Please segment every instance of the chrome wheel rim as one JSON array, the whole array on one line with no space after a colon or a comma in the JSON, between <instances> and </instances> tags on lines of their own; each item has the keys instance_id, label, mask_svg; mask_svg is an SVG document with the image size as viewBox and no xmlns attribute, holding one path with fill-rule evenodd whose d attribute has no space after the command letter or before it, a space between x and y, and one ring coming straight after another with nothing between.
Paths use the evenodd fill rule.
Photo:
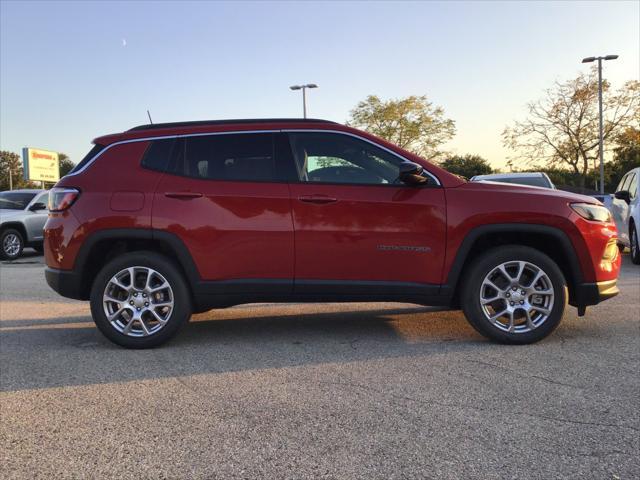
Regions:
<instances>
[{"instance_id":1,"label":"chrome wheel rim","mask_svg":"<svg viewBox=\"0 0 640 480\"><path fill-rule=\"evenodd\" d=\"M122 334L133 337L142 337L152 335L161 330L168 322L174 309L174 295L170 284L160 273L153 269L141 266L134 266L122 270L115 274L106 285L103 296L103 306L105 314L112 327Z\"/></svg>"},{"instance_id":2,"label":"chrome wheel rim","mask_svg":"<svg viewBox=\"0 0 640 480\"><path fill-rule=\"evenodd\" d=\"M14 256L18 254L20 250L20 240L16 234L11 233L4 237L3 244L3 249L6 255L10 256Z\"/></svg>"},{"instance_id":3,"label":"chrome wheel rim","mask_svg":"<svg viewBox=\"0 0 640 480\"><path fill-rule=\"evenodd\" d=\"M491 270L485 277L481 285L479 297L481 308L487 320L498 329L506 332L519 334L529 332L541 326L549 317L553 308L555 297L554 287L548 275L539 267L532 263L524 261L509 261L501 264Z\"/></svg>"}]
</instances>

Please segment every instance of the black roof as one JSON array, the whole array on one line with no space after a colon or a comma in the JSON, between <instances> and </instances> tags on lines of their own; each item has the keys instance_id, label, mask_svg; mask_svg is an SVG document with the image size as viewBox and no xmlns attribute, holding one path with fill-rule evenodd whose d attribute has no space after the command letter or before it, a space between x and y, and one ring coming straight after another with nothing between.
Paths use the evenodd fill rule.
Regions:
<instances>
[{"instance_id":1,"label":"black roof","mask_svg":"<svg viewBox=\"0 0 640 480\"><path fill-rule=\"evenodd\" d=\"M209 120L193 121L149 124L141 125L132 128L127 131L135 131L168 128L215 125L238 124L267 123L291 123L295 122L306 123L337 123L331 121L319 119L282 118L270 118L266 119L242 119L220 120Z\"/></svg>"}]
</instances>

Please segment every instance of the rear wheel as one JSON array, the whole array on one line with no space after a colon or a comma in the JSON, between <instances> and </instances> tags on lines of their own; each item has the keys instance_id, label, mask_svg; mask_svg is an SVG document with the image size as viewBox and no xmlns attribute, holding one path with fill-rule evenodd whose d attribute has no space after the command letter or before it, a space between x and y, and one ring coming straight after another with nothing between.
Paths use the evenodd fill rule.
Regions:
<instances>
[{"instance_id":1,"label":"rear wheel","mask_svg":"<svg viewBox=\"0 0 640 480\"><path fill-rule=\"evenodd\" d=\"M630 242L631 259L634 264L640 264L640 249L637 229L634 222L630 222L629 228Z\"/></svg>"},{"instance_id":2,"label":"rear wheel","mask_svg":"<svg viewBox=\"0 0 640 480\"><path fill-rule=\"evenodd\" d=\"M467 271L461 297L464 313L471 325L482 334L498 342L514 344L526 344L538 341L546 337L557 327L563 316L568 298L566 281L557 264L546 255L535 249L523 246L509 245L487 251L474 261Z\"/></svg>"},{"instance_id":3,"label":"rear wheel","mask_svg":"<svg viewBox=\"0 0 640 480\"><path fill-rule=\"evenodd\" d=\"M91 294L91 308L94 321L103 334L116 344L130 348L148 348L157 346L172 338L188 320L191 314L191 304L189 292L185 280L176 266L166 258L153 252L140 251L125 254L108 263L97 275L93 284Z\"/></svg>"},{"instance_id":4,"label":"rear wheel","mask_svg":"<svg viewBox=\"0 0 640 480\"><path fill-rule=\"evenodd\" d=\"M24 247L24 239L19 231L11 228L8 228L0 233L0 257L5 260L13 260L19 257Z\"/></svg>"}]
</instances>

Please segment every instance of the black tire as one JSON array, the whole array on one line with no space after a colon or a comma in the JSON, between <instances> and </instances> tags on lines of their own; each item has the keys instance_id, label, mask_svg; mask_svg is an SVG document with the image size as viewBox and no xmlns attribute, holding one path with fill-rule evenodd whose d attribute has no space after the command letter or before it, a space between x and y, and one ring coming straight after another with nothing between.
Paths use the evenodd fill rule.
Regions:
<instances>
[{"instance_id":1,"label":"black tire","mask_svg":"<svg viewBox=\"0 0 640 480\"><path fill-rule=\"evenodd\" d=\"M109 340L123 347L137 349L152 348L160 345L171 339L190 318L192 311L191 298L187 283L177 266L171 260L154 252L138 251L124 254L111 261L103 267L95 278L91 289L90 302L93 319L99 329ZM173 293L173 310L168 317L166 324L156 332L146 336L134 337L118 331L109 321L103 305L103 295L108 284L114 275L130 267L144 267L153 269L167 281Z\"/></svg>"},{"instance_id":2,"label":"black tire","mask_svg":"<svg viewBox=\"0 0 640 480\"><path fill-rule=\"evenodd\" d=\"M639 241L637 228L632 220L629 225L630 248L631 254L631 259L633 263L637 265L640 264L640 244Z\"/></svg>"},{"instance_id":3,"label":"black tire","mask_svg":"<svg viewBox=\"0 0 640 480\"><path fill-rule=\"evenodd\" d=\"M515 245L506 245L486 251L472 262L466 270L461 293L461 301L463 310L468 321L478 332L492 340L507 344L528 344L536 342L548 336L559 324L564 314L568 299L568 290L566 281L562 272L555 262L545 254L533 248ZM483 281L495 268L504 263L513 261L524 261L534 265L545 272L553 287L554 301L548 316L540 325L527 332L505 331L490 322L482 308L480 300L480 295Z\"/></svg>"},{"instance_id":4,"label":"black tire","mask_svg":"<svg viewBox=\"0 0 640 480\"><path fill-rule=\"evenodd\" d=\"M14 260L21 256L24 246L24 239L21 233L15 229L9 228L2 231L0 235L0 258L4 260ZM12 251L8 251L10 247ZM17 250L16 247L16 243L17 241Z\"/></svg>"}]
</instances>

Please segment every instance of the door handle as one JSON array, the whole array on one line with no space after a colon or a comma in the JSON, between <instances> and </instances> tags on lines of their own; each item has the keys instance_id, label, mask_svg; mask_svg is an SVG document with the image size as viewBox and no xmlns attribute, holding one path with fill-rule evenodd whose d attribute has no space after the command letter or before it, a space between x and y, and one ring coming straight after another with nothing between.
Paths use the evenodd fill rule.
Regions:
<instances>
[{"instance_id":1,"label":"door handle","mask_svg":"<svg viewBox=\"0 0 640 480\"><path fill-rule=\"evenodd\" d=\"M179 199L187 200L192 199L199 198L203 196L201 193L195 192L188 192L184 191L186 192L165 192L165 197Z\"/></svg>"},{"instance_id":2,"label":"door handle","mask_svg":"<svg viewBox=\"0 0 640 480\"><path fill-rule=\"evenodd\" d=\"M323 195L306 195L304 196L300 196L298 199L303 202L307 203L320 204L325 204L338 202L336 198L330 197Z\"/></svg>"}]
</instances>

